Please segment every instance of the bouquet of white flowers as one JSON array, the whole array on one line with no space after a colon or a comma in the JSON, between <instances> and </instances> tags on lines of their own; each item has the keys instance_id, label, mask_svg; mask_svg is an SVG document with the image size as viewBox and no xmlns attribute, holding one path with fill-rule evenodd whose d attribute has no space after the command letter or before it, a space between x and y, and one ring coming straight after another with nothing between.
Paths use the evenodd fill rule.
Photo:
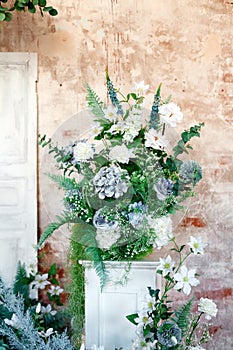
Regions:
<instances>
[{"instance_id":1,"label":"bouquet of white flowers","mask_svg":"<svg viewBox=\"0 0 233 350\"><path fill-rule=\"evenodd\" d=\"M151 253L154 248L160 248L168 243L173 237L171 215L182 208L182 202L188 197L193 196L194 187L202 177L201 167L197 162L183 157L192 148L189 142L192 137L199 137L203 123L193 126L188 130L183 131L180 137L171 148L166 135L168 131L175 130L176 125L182 121L183 115L179 107L168 98L163 100L161 96L161 84L157 90L149 113L145 113L143 106L144 96L149 87L142 82L135 85L133 91L125 95L114 87L107 73L106 80L109 101L105 104L87 84L87 108L92 112L95 123L88 138L76 140L62 149L54 145L51 139L47 140L46 136L40 137L40 145L49 147L49 152L53 153L59 167L63 172L62 176L49 175L64 191L64 200L65 210L56 223L51 223L42 235L38 246L41 247L45 240L57 229L65 223L74 223L72 238L84 246L87 259L92 259L103 284L104 280L104 260L126 260L139 259Z\"/></svg>"}]
</instances>

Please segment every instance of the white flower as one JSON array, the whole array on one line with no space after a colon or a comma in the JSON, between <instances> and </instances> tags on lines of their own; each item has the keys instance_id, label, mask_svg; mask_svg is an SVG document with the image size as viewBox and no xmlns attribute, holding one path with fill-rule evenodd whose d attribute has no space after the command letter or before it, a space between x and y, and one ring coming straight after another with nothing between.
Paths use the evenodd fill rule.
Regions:
<instances>
[{"instance_id":1,"label":"white flower","mask_svg":"<svg viewBox=\"0 0 233 350\"><path fill-rule=\"evenodd\" d=\"M135 318L135 322L139 323L138 324L138 327L144 326L148 324L152 321L148 315L148 313L146 309L143 309L138 312L138 316L139 317Z\"/></svg>"},{"instance_id":2,"label":"white flower","mask_svg":"<svg viewBox=\"0 0 233 350\"><path fill-rule=\"evenodd\" d=\"M60 296L59 295L65 290L63 289L59 286L55 285L57 286L54 286L52 285L49 290L48 292L53 296L54 295Z\"/></svg>"},{"instance_id":3,"label":"white flower","mask_svg":"<svg viewBox=\"0 0 233 350\"><path fill-rule=\"evenodd\" d=\"M178 107L175 103L171 102L171 103L161 105L159 108L159 110L160 118L161 122L168 124L172 127L176 127L176 123L181 121L183 118L183 114L180 110L179 105Z\"/></svg>"},{"instance_id":4,"label":"white flower","mask_svg":"<svg viewBox=\"0 0 233 350\"><path fill-rule=\"evenodd\" d=\"M174 285L174 289L178 290L182 289L184 293L184 294L189 295L191 291L191 286L197 286L200 282L195 277L196 270L194 269L190 269L189 271L185 265L182 265L180 271L174 275L174 278L177 282L175 286Z\"/></svg>"},{"instance_id":5,"label":"white flower","mask_svg":"<svg viewBox=\"0 0 233 350\"><path fill-rule=\"evenodd\" d=\"M196 238L192 236L190 236L190 242L187 244L189 245L191 249L194 254L195 255L200 254L204 254L204 248L208 245L202 242L202 238L200 237Z\"/></svg>"},{"instance_id":6,"label":"white flower","mask_svg":"<svg viewBox=\"0 0 233 350\"><path fill-rule=\"evenodd\" d=\"M112 125L110 129L106 132L114 134L120 133L123 133L125 128L125 123L121 121L117 123Z\"/></svg>"},{"instance_id":7,"label":"white flower","mask_svg":"<svg viewBox=\"0 0 233 350\"><path fill-rule=\"evenodd\" d=\"M57 311L56 310L52 310L52 308L50 304L49 303L46 307L42 306L41 309L41 313L44 314L51 314L52 316L56 315Z\"/></svg>"},{"instance_id":8,"label":"white flower","mask_svg":"<svg viewBox=\"0 0 233 350\"><path fill-rule=\"evenodd\" d=\"M37 315L38 314L41 312L41 303L38 303L35 311L36 311Z\"/></svg>"},{"instance_id":9,"label":"white flower","mask_svg":"<svg viewBox=\"0 0 233 350\"><path fill-rule=\"evenodd\" d=\"M47 332L42 331L37 333L42 337L45 338L48 338L51 334L55 333L54 332L53 328L50 328L45 331Z\"/></svg>"},{"instance_id":10,"label":"white flower","mask_svg":"<svg viewBox=\"0 0 233 350\"><path fill-rule=\"evenodd\" d=\"M149 295L147 294L144 301L142 303L142 310L146 310L150 311L154 309L155 301L155 299Z\"/></svg>"},{"instance_id":11,"label":"white flower","mask_svg":"<svg viewBox=\"0 0 233 350\"><path fill-rule=\"evenodd\" d=\"M168 143L164 136L159 133L154 129L152 128L148 130L149 131L145 133L145 145L146 147L150 147L156 149L166 148Z\"/></svg>"},{"instance_id":12,"label":"white flower","mask_svg":"<svg viewBox=\"0 0 233 350\"><path fill-rule=\"evenodd\" d=\"M13 314L10 320L6 318L5 317L4 322L8 325L13 327L17 329L20 329L21 327L18 317L17 318L16 314Z\"/></svg>"},{"instance_id":13,"label":"white flower","mask_svg":"<svg viewBox=\"0 0 233 350\"><path fill-rule=\"evenodd\" d=\"M109 121L114 122L117 120L118 116L117 114L118 108L110 105L105 109L104 110L104 117L109 120Z\"/></svg>"},{"instance_id":14,"label":"white flower","mask_svg":"<svg viewBox=\"0 0 233 350\"><path fill-rule=\"evenodd\" d=\"M123 140L127 143L128 143L132 142L137 135L138 135L139 132L140 131L135 128L131 126L127 128L126 126L125 131L123 136Z\"/></svg>"},{"instance_id":15,"label":"white flower","mask_svg":"<svg viewBox=\"0 0 233 350\"><path fill-rule=\"evenodd\" d=\"M46 286L50 284L51 284L48 280L47 282L48 276L47 272L46 274L40 275L42 274L37 274L35 277L34 281L32 282L31 283L32 288L41 289L45 289Z\"/></svg>"},{"instance_id":16,"label":"white flower","mask_svg":"<svg viewBox=\"0 0 233 350\"><path fill-rule=\"evenodd\" d=\"M109 159L113 161L117 161L121 163L128 163L130 159L130 157L134 157L134 154L132 149L129 149L125 146L127 145L121 144L123 145L113 147L110 151L109 154Z\"/></svg>"},{"instance_id":17,"label":"white flower","mask_svg":"<svg viewBox=\"0 0 233 350\"><path fill-rule=\"evenodd\" d=\"M196 346L192 346L187 349L191 350L204 350L206 349L198 345Z\"/></svg>"},{"instance_id":18,"label":"white flower","mask_svg":"<svg viewBox=\"0 0 233 350\"><path fill-rule=\"evenodd\" d=\"M218 309L217 310L217 306L211 299L205 298L201 298L198 305L198 311L205 313L205 317L208 321L209 320L213 317L216 317Z\"/></svg>"},{"instance_id":19,"label":"white flower","mask_svg":"<svg viewBox=\"0 0 233 350\"><path fill-rule=\"evenodd\" d=\"M96 233L96 239L98 243L98 247L101 249L110 249L110 248L113 244L117 242L121 235L120 232L119 227L117 227L113 229L103 229L97 228Z\"/></svg>"},{"instance_id":20,"label":"white flower","mask_svg":"<svg viewBox=\"0 0 233 350\"><path fill-rule=\"evenodd\" d=\"M99 123L97 123L93 125L91 129L90 136L93 136L94 137L100 134L102 130L102 128Z\"/></svg>"},{"instance_id":21,"label":"white flower","mask_svg":"<svg viewBox=\"0 0 233 350\"><path fill-rule=\"evenodd\" d=\"M75 161L80 162L85 162L93 158L94 152L94 150L93 145L90 144L85 141L79 141L73 148L73 156Z\"/></svg>"},{"instance_id":22,"label":"white flower","mask_svg":"<svg viewBox=\"0 0 233 350\"><path fill-rule=\"evenodd\" d=\"M171 258L169 254L165 259L161 258L160 259L160 264L157 269L157 270L161 270L162 272L163 277L164 277L168 274L173 271L173 268L175 263Z\"/></svg>"},{"instance_id":23,"label":"white flower","mask_svg":"<svg viewBox=\"0 0 233 350\"><path fill-rule=\"evenodd\" d=\"M147 219L148 225L153 229L155 233L155 237L151 236L151 244L159 249L163 246L168 244L171 239L173 238L172 227L172 221L170 217L171 216L164 216L160 218L155 219L148 215Z\"/></svg>"},{"instance_id":24,"label":"white flower","mask_svg":"<svg viewBox=\"0 0 233 350\"><path fill-rule=\"evenodd\" d=\"M144 82L145 81L142 81L138 83L134 82L134 90L137 95L142 96L144 95L149 88L149 85L145 85Z\"/></svg>"},{"instance_id":25,"label":"white flower","mask_svg":"<svg viewBox=\"0 0 233 350\"><path fill-rule=\"evenodd\" d=\"M102 346L102 345L98 347L96 344L92 344L91 349L92 350L104 350L104 346Z\"/></svg>"}]
</instances>

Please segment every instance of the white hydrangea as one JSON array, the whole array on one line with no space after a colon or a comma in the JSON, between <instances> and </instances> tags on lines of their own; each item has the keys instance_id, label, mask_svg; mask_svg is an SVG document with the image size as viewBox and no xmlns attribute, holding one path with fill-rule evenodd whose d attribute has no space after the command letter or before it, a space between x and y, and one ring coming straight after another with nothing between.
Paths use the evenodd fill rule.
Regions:
<instances>
[{"instance_id":1,"label":"white hydrangea","mask_svg":"<svg viewBox=\"0 0 233 350\"><path fill-rule=\"evenodd\" d=\"M134 154L132 149L128 149L126 146L126 145L123 144L119 146L118 145L112 148L109 153L109 159L113 161L117 161L121 163L128 163L131 157L134 157Z\"/></svg>"},{"instance_id":2,"label":"white hydrangea","mask_svg":"<svg viewBox=\"0 0 233 350\"><path fill-rule=\"evenodd\" d=\"M218 309L217 310L217 306L211 299L205 298L201 298L198 305L198 311L205 313L205 317L208 321L209 320L213 317L216 317Z\"/></svg>"},{"instance_id":3,"label":"white hydrangea","mask_svg":"<svg viewBox=\"0 0 233 350\"><path fill-rule=\"evenodd\" d=\"M156 235L155 239L153 236L151 243L153 246L158 248L159 249L163 246L168 244L171 239L173 238L172 227L172 221L170 217L171 216L165 216L158 218L154 218L148 215L147 220L149 227L153 229Z\"/></svg>"},{"instance_id":4,"label":"white hydrangea","mask_svg":"<svg viewBox=\"0 0 233 350\"><path fill-rule=\"evenodd\" d=\"M73 148L73 156L75 161L80 162L85 162L93 158L94 153L94 149L92 145L84 141L79 141Z\"/></svg>"}]
</instances>

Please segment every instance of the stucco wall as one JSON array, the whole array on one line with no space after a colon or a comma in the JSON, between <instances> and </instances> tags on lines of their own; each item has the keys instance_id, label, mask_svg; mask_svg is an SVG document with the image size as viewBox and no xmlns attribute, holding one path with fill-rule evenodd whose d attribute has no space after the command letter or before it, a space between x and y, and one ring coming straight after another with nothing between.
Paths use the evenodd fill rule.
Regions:
<instances>
[{"instance_id":1,"label":"stucco wall","mask_svg":"<svg viewBox=\"0 0 233 350\"><path fill-rule=\"evenodd\" d=\"M228 350L233 349L232 324L233 300L232 269L233 257L232 249L233 173L233 107L232 103L233 91L233 6L231 1L217 0L213 1L201 0L197 1L189 0L126 0L65 0L60 1L50 0L51 4L61 10L56 18L45 17L41 20L40 15L20 14L10 23L0 23L0 39L1 51L16 51L37 52L39 60L38 73L38 132L50 136L59 132L71 140L75 135L67 121L85 108L85 82L89 83L101 96L106 97L103 88L106 65L117 86L126 91L130 88L133 82L143 80L150 85L148 100L152 102L152 97L159 83L163 82L163 96L172 94L174 101L180 105L185 117L182 128L204 121L205 126L200 140L193 142L195 150L194 158L203 165L204 178L198 187L198 196L189 203L186 215L178 224L175 230L180 239L188 242L190 234L203 236L209 243L205 256L192 261L201 272L201 285L195 288L196 296L204 295L214 299L218 303L219 314L213 325L214 341L208 349ZM55 260L65 264L68 239L66 233L62 232L50 240ZM40 195L40 228L42 231L58 212L59 202L54 194L54 202L44 205ZM45 199L48 192L53 196L54 187L46 181L42 173L47 172L48 162L40 150L40 186ZM87 126L80 120L76 126L76 133L81 133Z\"/></svg>"}]
</instances>

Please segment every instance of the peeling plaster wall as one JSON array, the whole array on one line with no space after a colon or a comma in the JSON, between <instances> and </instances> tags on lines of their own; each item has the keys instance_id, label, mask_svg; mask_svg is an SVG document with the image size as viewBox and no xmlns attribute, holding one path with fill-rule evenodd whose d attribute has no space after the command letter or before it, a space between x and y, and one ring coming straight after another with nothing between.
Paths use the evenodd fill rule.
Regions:
<instances>
[{"instance_id":1,"label":"peeling plaster wall","mask_svg":"<svg viewBox=\"0 0 233 350\"><path fill-rule=\"evenodd\" d=\"M85 109L85 82L87 82L105 99L103 88L105 78L104 72L107 65L113 81L123 90L128 91L134 81L144 80L150 87L147 101L152 101L154 93L159 83L163 83L163 96L172 94L173 100L181 106L185 117L184 122L177 132L192 124L204 121L206 125L199 140L195 140L193 157L203 165L204 178L198 187L198 196L188 203L188 209L184 217L178 217L176 225L176 233L181 241L188 241L190 234L197 236L201 234L209 243L207 253L202 257L193 259L193 263L201 272L201 285L195 289L196 296L204 295L212 298L218 303L219 314L213 325L214 343L208 349L228 350L233 349L232 327L233 295L232 269L233 264L232 241L233 221L232 217L233 207L233 107L232 103L233 91L233 6L230 1L156 0L101 0L64 0L60 1L50 0L51 4L61 10L56 18L33 16L26 14L17 15L11 23L0 23L0 39L1 51L16 51L37 52L39 57L38 102L38 132L50 136L54 135L59 139L71 140L88 128L89 122L81 112ZM50 168L50 162L40 149L40 186L44 198L49 200L45 206L40 195L40 229L43 230L59 211L61 204L56 189L42 174ZM59 261L61 266L65 264L68 241L68 233L64 231L54 236L49 245L53 253L53 260ZM73 120L72 116L82 115L78 122Z\"/></svg>"}]
</instances>

